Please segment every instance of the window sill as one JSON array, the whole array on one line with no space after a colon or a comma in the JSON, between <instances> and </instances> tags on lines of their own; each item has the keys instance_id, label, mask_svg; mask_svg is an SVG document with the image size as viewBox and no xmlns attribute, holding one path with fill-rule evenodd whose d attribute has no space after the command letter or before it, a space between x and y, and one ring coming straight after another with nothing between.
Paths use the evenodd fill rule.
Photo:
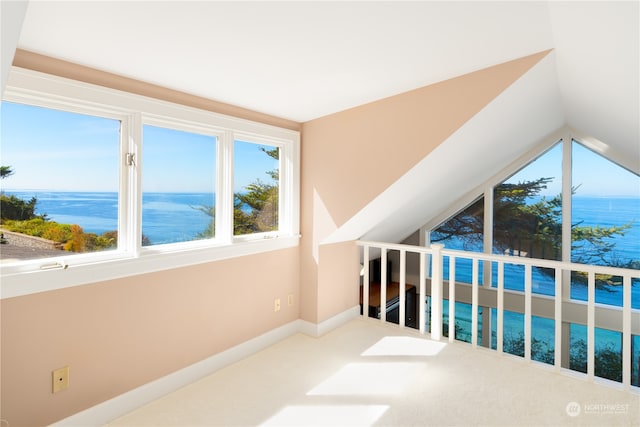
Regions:
<instances>
[{"instance_id":1,"label":"window sill","mask_svg":"<svg viewBox=\"0 0 640 427\"><path fill-rule=\"evenodd\" d=\"M240 242L229 245L212 246L205 248L171 251L144 251L137 257L120 258L75 265L70 262L66 268L59 268L10 273L1 272L0 299L4 299L83 285L137 275L172 269L272 251L285 249L298 246L300 236L296 235L265 239L259 239Z\"/></svg>"}]
</instances>

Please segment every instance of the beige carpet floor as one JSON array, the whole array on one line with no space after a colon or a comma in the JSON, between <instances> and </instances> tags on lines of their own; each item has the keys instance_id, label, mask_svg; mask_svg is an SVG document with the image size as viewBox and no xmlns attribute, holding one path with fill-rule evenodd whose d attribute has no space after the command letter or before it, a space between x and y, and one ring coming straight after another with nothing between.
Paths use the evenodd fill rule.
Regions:
<instances>
[{"instance_id":1,"label":"beige carpet floor","mask_svg":"<svg viewBox=\"0 0 640 427\"><path fill-rule=\"evenodd\" d=\"M626 425L640 426L640 395L535 366L513 356L502 356L485 349L474 350L466 343L435 342L411 330L402 330L393 325L385 325L373 320L357 319L318 339L298 334L139 409L113 422L109 426L339 426L553 426L594 425L603 426Z\"/></svg>"}]
</instances>

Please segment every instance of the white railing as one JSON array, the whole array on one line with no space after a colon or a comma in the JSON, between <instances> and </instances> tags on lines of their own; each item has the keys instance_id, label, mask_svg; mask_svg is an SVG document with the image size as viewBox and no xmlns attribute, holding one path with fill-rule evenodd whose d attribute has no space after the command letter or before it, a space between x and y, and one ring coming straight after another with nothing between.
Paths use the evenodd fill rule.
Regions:
<instances>
[{"instance_id":1,"label":"white railing","mask_svg":"<svg viewBox=\"0 0 640 427\"><path fill-rule=\"evenodd\" d=\"M407 279L407 254L419 257L417 275L410 276L413 282L417 281L418 308L417 319L418 328L421 333L426 333L426 323L430 321L430 335L432 339L442 340L444 290L448 300L448 341L455 341L455 302L471 302L471 344L474 348L478 346L477 334L479 321L478 308L482 299L482 307L496 308L496 352L504 353L504 313L509 299L509 310L524 313L524 359L531 362L532 342L532 317L534 312L544 311L555 321L554 342L554 369L559 371L568 367L569 335L568 330L563 331L563 323L585 324L587 328L587 379L595 380L595 328L602 327L622 333L622 384L625 389L639 389L631 386L632 358L632 335L640 335L640 311L632 309L631 300L632 279L640 279L640 270L635 270L510 256L506 256L444 249L443 245L437 244L426 247L365 241L357 241L358 246L362 247L361 260L363 267L362 309L363 316L368 317L370 276L370 261L380 258L380 321L386 321L386 308L388 280L388 255L392 250L399 259L399 270L393 272L398 279L399 314L398 325L405 328ZM600 304L595 302L596 274L623 277L622 307ZM532 272L534 267L554 270L555 279L555 296L547 296L534 293L532 289ZM505 289L504 267L509 264L524 266L524 292ZM580 272L587 275L587 301L570 300L570 276L571 272ZM456 281L456 260L469 259L472 264L471 284ZM491 265L497 265L497 287L491 287L491 279L480 285L480 266L481 261L485 270L484 278L491 277ZM524 299L524 308L513 308L515 299ZM443 276L445 258L449 263L448 281ZM426 319L427 313L427 296L430 296L430 319ZM463 290L467 295L455 295ZM586 322L582 319L586 307ZM483 334L483 339L492 333Z\"/></svg>"}]
</instances>

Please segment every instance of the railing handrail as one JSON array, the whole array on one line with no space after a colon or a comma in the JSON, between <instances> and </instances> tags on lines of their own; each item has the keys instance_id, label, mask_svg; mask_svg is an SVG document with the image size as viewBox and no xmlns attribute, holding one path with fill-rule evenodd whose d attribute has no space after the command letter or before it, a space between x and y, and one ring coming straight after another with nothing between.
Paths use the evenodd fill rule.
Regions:
<instances>
[{"instance_id":1,"label":"railing handrail","mask_svg":"<svg viewBox=\"0 0 640 427\"><path fill-rule=\"evenodd\" d=\"M512 264L529 265L533 267L537 267L553 269L559 268L563 270L578 271L587 273L592 272L602 274L608 274L614 276L628 276L632 278L640 279L640 270L591 264L586 264L517 256L458 250L442 248L442 255L455 256L456 258L475 259L481 261L502 262L506 264ZM405 244L388 243L376 241L365 241L359 240L355 242L359 246L366 246L390 250L403 250L415 253L428 254L433 254L433 249L429 247Z\"/></svg>"}]
</instances>

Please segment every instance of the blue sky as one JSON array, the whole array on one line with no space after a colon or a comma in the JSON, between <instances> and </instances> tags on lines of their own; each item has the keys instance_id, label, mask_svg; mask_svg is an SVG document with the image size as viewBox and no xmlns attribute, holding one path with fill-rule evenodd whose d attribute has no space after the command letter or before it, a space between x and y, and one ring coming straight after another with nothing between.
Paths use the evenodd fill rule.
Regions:
<instances>
[{"instance_id":1,"label":"blue sky","mask_svg":"<svg viewBox=\"0 0 640 427\"><path fill-rule=\"evenodd\" d=\"M2 109L0 157L1 164L12 168L15 174L3 180L2 187L7 190L95 191L118 191L119 141L119 121L3 102ZM215 187L214 167L216 160L216 141L214 137L146 126L144 132L144 140L143 191L156 192L213 192ZM239 191L258 178L265 182L270 179L266 171L277 169L277 161L262 152L257 144L237 143L235 148L236 164L234 190Z\"/></svg>"},{"instance_id":2,"label":"blue sky","mask_svg":"<svg viewBox=\"0 0 640 427\"><path fill-rule=\"evenodd\" d=\"M640 177L622 168L578 143L573 143L573 155L572 186L578 187L575 196L613 196L640 197ZM514 183L536 179L540 177L549 177L554 179L540 195L553 196L561 193L562 148L559 143L537 159L508 179L507 182Z\"/></svg>"},{"instance_id":3,"label":"blue sky","mask_svg":"<svg viewBox=\"0 0 640 427\"><path fill-rule=\"evenodd\" d=\"M3 102L1 128L0 163L13 167L14 175L2 181L3 188L9 190L93 191L118 191L118 166L119 122L112 120ZM145 127L145 155L147 159L143 166L143 190L151 192L213 192L215 178L212 166L215 162L215 139L211 137L151 127ZM574 185L580 185L577 196L611 195L640 197L640 178L579 145L574 148ZM269 177L265 172L277 168L277 162L261 151L258 145L240 143L235 146L236 161L234 190L238 191L257 179L268 181ZM543 176L556 178L544 195L555 195L560 192L561 158L561 146L556 146L508 180L512 182L539 178Z\"/></svg>"}]
</instances>

